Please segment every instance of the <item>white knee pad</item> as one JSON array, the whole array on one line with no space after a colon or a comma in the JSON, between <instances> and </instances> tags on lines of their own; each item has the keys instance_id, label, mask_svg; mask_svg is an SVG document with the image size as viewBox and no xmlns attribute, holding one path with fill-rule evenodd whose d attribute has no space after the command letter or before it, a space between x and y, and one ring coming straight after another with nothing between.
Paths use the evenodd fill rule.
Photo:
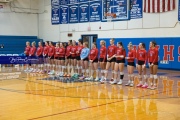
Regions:
<instances>
[{"instance_id":1,"label":"white knee pad","mask_svg":"<svg viewBox=\"0 0 180 120\"><path fill-rule=\"evenodd\" d=\"M154 75L154 79L157 79L159 77L156 75Z\"/></svg>"},{"instance_id":2,"label":"white knee pad","mask_svg":"<svg viewBox=\"0 0 180 120\"><path fill-rule=\"evenodd\" d=\"M120 75L124 75L124 72L120 72Z\"/></svg>"},{"instance_id":3,"label":"white knee pad","mask_svg":"<svg viewBox=\"0 0 180 120\"><path fill-rule=\"evenodd\" d=\"M150 74L150 78L153 78L154 77L153 74Z\"/></svg>"},{"instance_id":4,"label":"white knee pad","mask_svg":"<svg viewBox=\"0 0 180 120\"><path fill-rule=\"evenodd\" d=\"M144 75L144 79L147 79L147 75Z\"/></svg>"}]
</instances>

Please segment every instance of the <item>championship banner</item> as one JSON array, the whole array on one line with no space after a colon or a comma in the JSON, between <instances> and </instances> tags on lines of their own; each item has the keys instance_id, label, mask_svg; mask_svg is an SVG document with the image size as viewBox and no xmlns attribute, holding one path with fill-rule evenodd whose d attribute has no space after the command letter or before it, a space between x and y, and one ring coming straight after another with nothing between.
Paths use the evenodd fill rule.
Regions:
<instances>
[{"instance_id":1,"label":"championship banner","mask_svg":"<svg viewBox=\"0 0 180 120\"><path fill-rule=\"evenodd\" d=\"M60 5L66 5L70 2L67 0L61 0L60 3Z\"/></svg>"},{"instance_id":2,"label":"championship banner","mask_svg":"<svg viewBox=\"0 0 180 120\"><path fill-rule=\"evenodd\" d=\"M131 19L135 19L142 18L143 15L141 14L143 14L142 9L143 1L141 0L131 0L131 15L130 13Z\"/></svg>"},{"instance_id":3,"label":"championship banner","mask_svg":"<svg viewBox=\"0 0 180 120\"><path fill-rule=\"evenodd\" d=\"M90 10L90 14L89 18L90 20L88 21L93 22L100 21L101 19L101 2L99 1L93 1L95 2L90 2L89 8Z\"/></svg>"},{"instance_id":4,"label":"championship banner","mask_svg":"<svg viewBox=\"0 0 180 120\"><path fill-rule=\"evenodd\" d=\"M179 0L178 9L178 21L180 21L180 0Z\"/></svg>"},{"instance_id":5,"label":"championship banner","mask_svg":"<svg viewBox=\"0 0 180 120\"><path fill-rule=\"evenodd\" d=\"M110 8L113 9L111 11L116 14L116 19L127 19L128 14L128 10L127 6L128 8L127 4L127 0L118 0L114 1L114 6Z\"/></svg>"},{"instance_id":6,"label":"championship banner","mask_svg":"<svg viewBox=\"0 0 180 120\"><path fill-rule=\"evenodd\" d=\"M60 6L60 24L68 24L68 16L69 10L68 6Z\"/></svg>"},{"instance_id":7,"label":"championship banner","mask_svg":"<svg viewBox=\"0 0 180 120\"><path fill-rule=\"evenodd\" d=\"M80 3L84 2L85 3L89 2L89 0L79 0L79 4Z\"/></svg>"},{"instance_id":8,"label":"championship banner","mask_svg":"<svg viewBox=\"0 0 180 120\"><path fill-rule=\"evenodd\" d=\"M79 14L78 9L78 5L69 5L69 23L78 23L79 19L79 15L78 12Z\"/></svg>"},{"instance_id":9,"label":"championship banner","mask_svg":"<svg viewBox=\"0 0 180 120\"><path fill-rule=\"evenodd\" d=\"M73 4L71 5L76 4L80 1L76 0L69 0L69 4Z\"/></svg>"},{"instance_id":10,"label":"championship banner","mask_svg":"<svg viewBox=\"0 0 180 120\"><path fill-rule=\"evenodd\" d=\"M59 6L60 4L60 0L51 0L51 6Z\"/></svg>"},{"instance_id":11,"label":"championship banner","mask_svg":"<svg viewBox=\"0 0 180 120\"><path fill-rule=\"evenodd\" d=\"M60 18L59 20L60 16L59 6L52 6L51 9L51 21L52 25L55 25L60 23Z\"/></svg>"},{"instance_id":12,"label":"championship banner","mask_svg":"<svg viewBox=\"0 0 180 120\"><path fill-rule=\"evenodd\" d=\"M31 64L29 63L34 64L43 64L41 62L43 61L39 59L41 58L36 57L32 57L20 56L0 56L0 64Z\"/></svg>"},{"instance_id":13,"label":"championship banner","mask_svg":"<svg viewBox=\"0 0 180 120\"><path fill-rule=\"evenodd\" d=\"M89 22L89 3L82 3L84 4L79 4L79 22L81 23L85 22Z\"/></svg>"}]
</instances>

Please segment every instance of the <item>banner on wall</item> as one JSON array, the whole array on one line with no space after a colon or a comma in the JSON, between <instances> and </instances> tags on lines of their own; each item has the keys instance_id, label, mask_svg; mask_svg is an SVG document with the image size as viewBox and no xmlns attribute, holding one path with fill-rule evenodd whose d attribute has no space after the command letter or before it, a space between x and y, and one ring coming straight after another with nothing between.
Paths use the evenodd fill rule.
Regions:
<instances>
[{"instance_id":1,"label":"banner on wall","mask_svg":"<svg viewBox=\"0 0 180 120\"><path fill-rule=\"evenodd\" d=\"M89 22L89 3L81 3L83 4L79 4L79 22L81 23L85 22Z\"/></svg>"},{"instance_id":2,"label":"banner on wall","mask_svg":"<svg viewBox=\"0 0 180 120\"><path fill-rule=\"evenodd\" d=\"M69 0L69 4L76 4L80 1L77 0Z\"/></svg>"},{"instance_id":3,"label":"banner on wall","mask_svg":"<svg viewBox=\"0 0 180 120\"><path fill-rule=\"evenodd\" d=\"M60 3L60 5L66 5L70 2L67 0L61 0Z\"/></svg>"},{"instance_id":4,"label":"banner on wall","mask_svg":"<svg viewBox=\"0 0 180 120\"><path fill-rule=\"evenodd\" d=\"M143 14L142 9L143 2L142 4L142 2L144 1L140 0L131 0L131 14L130 15L131 19L135 19L142 18L143 15L141 14Z\"/></svg>"},{"instance_id":5,"label":"banner on wall","mask_svg":"<svg viewBox=\"0 0 180 120\"><path fill-rule=\"evenodd\" d=\"M78 9L78 5L77 4L75 5L69 5L69 23L78 23L79 19L79 15L78 12L79 14Z\"/></svg>"},{"instance_id":6,"label":"banner on wall","mask_svg":"<svg viewBox=\"0 0 180 120\"><path fill-rule=\"evenodd\" d=\"M51 0L51 6L59 6L60 4L60 0Z\"/></svg>"},{"instance_id":7,"label":"banner on wall","mask_svg":"<svg viewBox=\"0 0 180 120\"><path fill-rule=\"evenodd\" d=\"M178 21L180 21L180 0L179 0L178 7Z\"/></svg>"},{"instance_id":8,"label":"banner on wall","mask_svg":"<svg viewBox=\"0 0 180 120\"><path fill-rule=\"evenodd\" d=\"M90 22L94 22L102 20L101 19L101 2L99 1L93 1L95 2L90 2L89 7L90 11L90 15L89 16Z\"/></svg>"},{"instance_id":9,"label":"banner on wall","mask_svg":"<svg viewBox=\"0 0 180 120\"><path fill-rule=\"evenodd\" d=\"M68 24L68 16L69 10L68 6L60 6L60 24Z\"/></svg>"},{"instance_id":10,"label":"banner on wall","mask_svg":"<svg viewBox=\"0 0 180 120\"><path fill-rule=\"evenodd\" d=\"M79 0L79 3L83 3L82 2L86 3L90 0Z\"/></svg>"},{"instance_id":11,"label":"banner on wall","mask_svg":"<svg viewBox=\"0 0 180 120\"><path fill-rule=\"evenodd\" d=\"M59 6L52 6L51 9L51 22L54 26L55 25L60 23L60 18L59 20L60 16Z\"/></svg>"}]
</instances>

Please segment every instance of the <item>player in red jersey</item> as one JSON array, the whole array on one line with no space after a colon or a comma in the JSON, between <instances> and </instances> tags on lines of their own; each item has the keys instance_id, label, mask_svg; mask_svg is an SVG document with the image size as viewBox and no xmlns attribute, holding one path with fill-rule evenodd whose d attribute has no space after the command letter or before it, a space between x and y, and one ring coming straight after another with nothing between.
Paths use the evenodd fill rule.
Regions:
<instances>
[{"instance_id":1,"label":"player in red jersey","mask_svg":"<svg viewBox=\"0 0 180 120\"><path fill-rule=\"evenodd\" d=\"M37 48L36 55L38 58L39 59L38 64L38 70L35 72L39 73L43 73L42 69L43 67L43 47L41 42L39 42L38 45L40 47Z\"/></svg>"},{"instance_id":2,"label":"player in red jersey","mask_svg":"<svg viewBox=\"0 0 180 120\"><path fill-rule=\"evenodd\" d=\"M136 52L133 48L133 46L131 42L128 44L128 51L129 49L128 54L126 58L128 63L127 68L128 72L128 76L129 80L127 84L126 85L126 86L130 86L133 87L134 85L134 74L133 76L134 68L135 66L134 61L136 57Z\"/></svg>"},{"instance_id":3,"label":"player in red jersey","mask_svg":"<svg viewBox=\"0 0 180 120\"><path fill-rule=\"evenodd\" d=\"M122 85L122 81L124 77L124 71L123 73L124 69L124 66L125 62L126 52L123 46L123 43L122 42L118 42L116 51L114 56L116 57L116 61L114 69L114 80L109 83L114 84ZM119 82L117 82L117 78L118 72L120 69L120 78Z\"/></svg>"},{"instance_id":4,"label":"player in red jersey","mask_svg":"<svg viewBox=\"0 0 180 120\"><path fill-rule=\"evenodd\" d=\"M44 73L47 72L48 68L48 65L51 65L47 63L49 63L48 55L49 47L49 41L46 41L45 44L43 51L44 65Z\"/></svg>"},{"instance_id":5,"label":"player in red jersey","mask_svg":"<svg viewBox=\"0 0 180 120\"><path fill-rule=\"evenodd\" d=\"M34 42L32 42L32 46L29 53L29 57L31 58L35 57L36 49L36 43ZM35 64L33 60L32 65L33 66L29 71L29 72L33 72L36 71L35 66Z\"/></svg>"},{"instance_id":6,"label":"player in red jersey","mask_svg":"<svg viewBox=\"0 0 180 120\"><path fill-rule=\"evenodd\" d=\"M59 75L60 71L60 66L59 68L60 63L59 56L59 50L60 48L59 43L56 43L55 51L54 56L55 68L56 70L55 71L56 75Z\"/></svg>"},{"instance_id":7,"label":"player in red jersey","mask_svg":"<svg viewBox=\"0 0 180 120\"><path fill-rule=\"evenodd\" d=\"M114 73L114 66L116 59L114 55L116 54L116 50L117 48L114 44L114 39L112 39L114 38L110 39L110 46L108 47L107 54L107 61L105 73L105 77L103 81L100 82L102 83L106 82L108 74L108 71L111 66L112 73L112 77L111 81L113 81Z\"/></svg>"},{"instance_id":8,"label":"player in red jersey","mask_svg":"<svg viewBox=\"0 0 180 120\"><path fill-rule=\"evenodd\" d=\"M51 75L55 74L54 68L55 66L54 61L54 57L55 49L53 44L54 43L50 41L49 44L48 57L50 61L50 72L49 70L48 74Z\"/></svg>"},{"instance_id":9,"label":"player in red jersey","mask_svg":"<svg viewBox=\"0 0 180 120\"><path fill-rule=\"evenodd\" d=\"M60 71L59 75L61 78L64 74L65 62L65 49L63 43L60 43L59 56L60 64L59 68L60 66Z\"/></svg>"},{"instance_id":10,"label":"player in red jersey","mask_svg":"<svg viewBox=\"0 0 180 120\"><path fill-rule=\"evenodd\" d=\"M79 40L78 43L76 54L77 66L78 71L78 75L82 75L82 71L81 60L80 55L83 48L82 41L83 40Z\"/></svg>"},{"instance_id":11,"label":"player in red jersey","mask_svg":"<svg viewBox=\"0 0 180 120\"><path fill-rule=\"evenodd\" d=\"M147 54L147 53L145 49L145 44L144 43L140 43L139 46L139 50L137 52L137 56L136 54L137 59L137 63L136 66L138 70L139 75L138 79L139 77L140 83L136 86L138 87L147 88L148 86L147 80L146 69ZM142 74L144 74L144 83L143 85L142 78Z\"/></svg>"},{"instance_id":12,"label":"player in red jersey","mask_svg":"<svg viewBox=\"0 0 180 120\"><path fill-rule=\"evenodd\" d=\"M148 88L152 89L156 89L157 87L157 83L158 79L157 75L158 63L158 56L159 52L157 47L156 49L156 42L155 41L151 41L150 44L150 48L148 52L148 62L150 70L150 78L151 84Z\"/></svg>"},{"instance_id":13,"label":"player in red jersey","mask_svg":"<svg viewBox=\"0 0 180 120\"><path fill-rule=\"evenodd\" d=\"M66 71L64 75L66 78L66 76L69 77L71 72L71 54L70 54L72 46L72 40L69 40L68 43L68 47L67 45L65 57L66 58L65 63L65 71ZM70 69L69 74L68 71L67 66L69 65Z\"/></svg>"},{"instance_id":14,"label":"player in red jersey","mask_svg":"<svg viewBox=\"0 0 180 120\"><path fill-rule=\"evenodd\" d=\"M98 51L96 43L94 42L92 45L92 49L90 50L89 57L88 56L91 68L91 71L89 75L90 75L90 77L85 79L88 80L93 80L93 75L95 70L96 72L96 77L95 81L98 81Z\"/></svg>"},{"instance_id":15,"label":"player in red jersey","mask_svg":"<svg viewBox=\"0 0 180 120\"><path fill-rule=\"evenodd\" d=\"M101 82L104 78L104 72L107 60L106 58L107 54L107 51L105 45L105 41L103 40L101 40L100 43L101 46L100 51L99 59L101 71L101 80L100 80Z\"/></svg>"},{"instance_id":16,"label":"player in red jersey","mask_svg":"<svg viewBox=\"0 0 180 120\"><path fill-rule=\"evenodd\" d=\"M74 74L72 77L78 76L77 75L77 66L76 53L77 49L76 42L77 41L73 40L71 50L70 52L71 56L71 65L72 63L71 69L73 70Z\"/></svg>"},{"instance_id":17,"label":"player in red jersey","mask_svg":"<svg viewBox=\"0 0 180 120\"><path fill-rule=\"evenodd\" d=\"M24 53L26 56L27 58L29 56L30 48L31 50L30 41L29 43L27 40L25 49ZM29 65L31 64L27 64L27 66L26 70L23 71L27 72L29 69Z\"/></svg>"}]
</instances>

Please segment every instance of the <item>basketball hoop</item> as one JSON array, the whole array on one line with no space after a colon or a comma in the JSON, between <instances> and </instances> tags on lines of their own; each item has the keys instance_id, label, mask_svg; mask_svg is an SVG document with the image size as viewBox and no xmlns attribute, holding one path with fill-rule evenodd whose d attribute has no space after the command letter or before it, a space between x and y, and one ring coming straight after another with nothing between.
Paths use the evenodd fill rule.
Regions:
<instances>
[{"instance_id":1,"label":"basketball hoop","mask_svg":"<svg viewBox=\"0 0 180 120\"><path fill-rule=\"evenodd\" d=\"M114 13L105 13L106 19L107 17L107 22L111 22L113 18L116 18L116 14Z\"/></svg>"}]
</instances>

